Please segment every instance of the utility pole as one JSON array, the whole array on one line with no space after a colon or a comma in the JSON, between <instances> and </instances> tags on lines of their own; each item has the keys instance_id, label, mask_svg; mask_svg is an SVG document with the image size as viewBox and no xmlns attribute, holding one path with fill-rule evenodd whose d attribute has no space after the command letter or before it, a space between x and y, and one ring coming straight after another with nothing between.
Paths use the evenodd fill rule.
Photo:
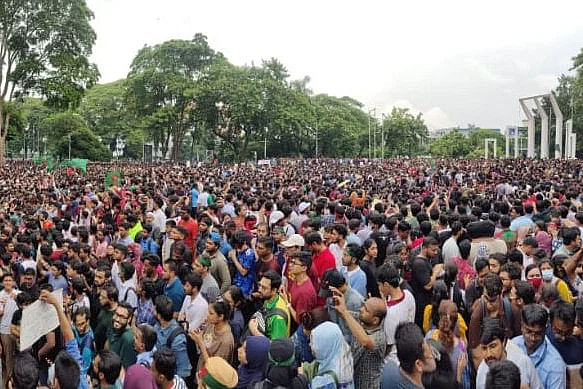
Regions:
<instances>
[{"instance_id":1,"label":"utility pole","mask_svg":"<svg viewBox=\"0 0 583 389\"><path fill-rule=\"evenodd\" d=\"M385 113L381 113L382 118L381 127L381 161L385 160L384 159L384 122L387 118L387 117Z\"/></svg>"},{"instance_id":2,"label":"utility pole","mask_svg":"<svg viewBox=\"0 0 583 389\"><path fill-rule=\"evenodd\" d=\"M68 139L69 137L69 141L68 154L69 160L71 160L71 136L69 133Z\"/></svg>"},{"instance_id":3,"label":"utility pole","mask_svg":"<svg viewBox=\"0 0 583 389\"><path fill-rule=\"evenodd\" d=\"M371 112L373 112L374 117L376 120L376 108L375 108L368 110L369 130L369 160L371 157ZM376 158L376 122L375 124L375 128L373 132L373 141L374 145L373 152L373 158Z\"/></svg>"},{"instance_id":4,"label":"utility pole","mask_svg":"<svg viewBox=\"0 0 583 389\"><path fill-rule=\"evenodd\" d=\"M264 159L268 159L266 158L267 142L267 135L268 129L269 128L265 127L265 131L264 146Z\"/></svg>"}]
</instances>

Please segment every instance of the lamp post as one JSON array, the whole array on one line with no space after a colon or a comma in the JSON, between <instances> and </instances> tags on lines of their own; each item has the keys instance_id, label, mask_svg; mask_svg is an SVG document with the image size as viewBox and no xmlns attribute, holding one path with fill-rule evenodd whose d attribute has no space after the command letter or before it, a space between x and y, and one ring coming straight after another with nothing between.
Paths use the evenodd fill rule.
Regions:
<instances>
[{"instance_id":1,"label":"lamp post","mask_svg":"<svg viewBox=\"0 0 583 389\"><path fill-rule=\"evenodd\" d=\"M69 142L68 147L68 159L71 160L71 134L69 134L68 139Z\"/></svg>"},{"instance_id":2,"label":"lamp post","mask_svg":"<svg viewBox=\"0 0 583 389\"><path fill-rule=\"evenodd\" d=\"M267 135L268 129L267 127L263 128L265 129L264 148L264 159L268 159L266 158L267 142Z\"/></svg>"},{"instance_id":3,"label":"lamp post","mask_svg":"<svg viewBox=\"0 0 583 389\"><path fill-rule=\"evenodd\" d=\"M369 136L369 160L371 157L371 112L373 112L376 118L376 108L375 108L368 110L368 116ZM374 141L373 157L376 158L376 127L373 135Z\"/></svg>"},{"instance_id":4,"label":"lamp post","mask_svg":"<svg viewBox=\"0 0 583 389\"><path fill-rule=\"evenodd\" d=\"M385 160L384 159L384 122L387 118L387 117L385 113L381 113L382 118L381 127L381 161Z\"/></svg>"}]
</instances>

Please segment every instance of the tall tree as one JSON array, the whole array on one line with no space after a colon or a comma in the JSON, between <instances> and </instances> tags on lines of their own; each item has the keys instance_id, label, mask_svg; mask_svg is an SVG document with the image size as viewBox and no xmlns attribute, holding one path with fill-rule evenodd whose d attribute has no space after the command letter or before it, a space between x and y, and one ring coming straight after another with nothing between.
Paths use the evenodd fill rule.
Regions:
<instances>
[{"instance_id":1,"label":"tall tree","mask_svg":"<svg viewBox=\"0 0 583 389\"><path fill-rule=\"evenodd\" d=\"M410 112L408 108L393 107L392 111L383 122L383 126L385 134L384 137L388 154L392 156L405 155L411 156L417 154L422 151L428 136L428 130L425 124L421 113L414 115Z\"/></svg>"},{"instance_id":2,"label":"tall tree","mask_svg":"<svg viewBox=\"0 0 583 389\"><path fill-rule=\"evenodd\" d=\"M155 46L146 46L140 50L131 65L131 70L128 76L128 96L130 104L137 116L144 119L155 145L156 149L160 148L165 158L172 139L172 159L179 159L180 146L188 130L193 127L195 120L194 110L195 106L194 97L197 81L217 58L222 57L221 53L215 53L208 44L206 36L199 33L191 40L171 40Z\"/></svg>"},{"instance_id":3,"label":"tall tree","mask_svg":"<svg viewBox=\"0 0 583 389\"><path fill-rule=\"evenodd\" d=\"M3 164L5 156L5 143L11 117L9 111L5 109L5 104L27 93L33 93L44 96L49 104L63 108L74 107L79 103L85 88L93 84L99 76L96 66L88 62L96 36L89 22L93 18L93 14L87 6L85 0L1 0L0 5L0 164Z\"/></svg>"}]
</instances>

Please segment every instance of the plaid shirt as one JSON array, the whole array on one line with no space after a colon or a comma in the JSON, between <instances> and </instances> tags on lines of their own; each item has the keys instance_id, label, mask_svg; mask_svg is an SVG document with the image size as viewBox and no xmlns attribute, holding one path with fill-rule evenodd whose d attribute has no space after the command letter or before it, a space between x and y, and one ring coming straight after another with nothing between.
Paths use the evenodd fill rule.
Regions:
<instances>
[{"instance_id":1,"label":"plaid shirt","mask_svg":"<svg viewBox=\"0 0 583 389\"><path fill-rule=\"evenodd\" d=\"M139 325L145 323L153 325L157 322L154 317L155 309L154 305L151 299L149 299L144 302L141 301L141 299L138 299L138 305L136 315L136 325Z\"/></svg>"},{"instance_id":2,"label":"plaid shirt","mask_svg":"<svg viewBox=\"0 0 583 389\"><path fill-rule=\"evenodd\" d=\"M365 330L368 336L371 337L375 345L374 351L370 351L353 339L351 347L354 363L354 375L355 389L359 389L380 388L380 380L384 365L384 358L387 344L386 337L384 330L384 321L379 326L379 327L373 330ZM349 312L360 324L359 313L349 311Z\"/></svg>"}]
</instances>

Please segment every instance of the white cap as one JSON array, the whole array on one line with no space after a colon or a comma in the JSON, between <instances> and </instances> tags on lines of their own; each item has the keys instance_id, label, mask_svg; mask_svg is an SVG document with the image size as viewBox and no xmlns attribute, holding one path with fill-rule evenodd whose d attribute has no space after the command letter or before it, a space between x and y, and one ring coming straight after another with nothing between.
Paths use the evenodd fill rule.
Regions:
<instances>
[{"instance_id":1,"label":"white cap","mask_svg":"<svg viewBox=\"0 0 583 389\"><path fill-rule=\"evenodd\" d=\"M299 212L301 213L305 211L306 209L310 207L311 203L307 202L301 202L298 207Z\"/></svg>"},{"instance_id":2,"label":"white cap","mask_svg":"<svg viewBox=\"0 0 583 389\"><path fill-rule=\"evenodd\" d=\"M269 219L269 225L271 226L275 224L284 218L284 216L283 212L279 211L275 211L271 213Z\"/></svg>"},{"instance_id":3,"label":"white cap","mask_svg":"<svg viewBox=\"0 0 583 389\"><path fill-rule=\"evenodd\" d=\"M303 237L299 234L293 234L286 240L281 243L282 246L287 247L302 247L305 245L305 241Z\"/></svg>"}]
</instances>

